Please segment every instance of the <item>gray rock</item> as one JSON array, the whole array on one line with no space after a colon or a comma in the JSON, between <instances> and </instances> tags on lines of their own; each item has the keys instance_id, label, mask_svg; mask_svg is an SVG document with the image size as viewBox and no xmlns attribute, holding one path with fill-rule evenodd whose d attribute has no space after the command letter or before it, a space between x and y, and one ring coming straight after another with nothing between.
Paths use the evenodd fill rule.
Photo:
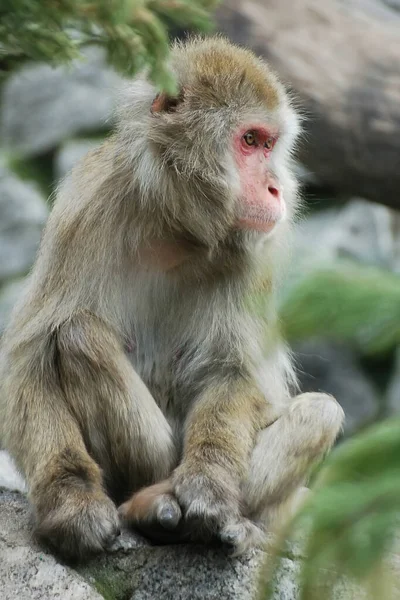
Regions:
<instances>
[{"instance_id":1,"label":"gray rock","mask_svg":"<svg viewBox=\"0 0 400 600\"><path fill-rule=\"evenodd\" d=\"M102 596L77 573L57 562L55 558L40 548L31 538L29 532L29 514L26 500L20 495L0 490L0 587L2 600L56 600L101 600Z\"/></svg>"},{"instance_id":2,"label":"gray rock","mask_svg":"<svg viewBox=\"0 0 400 600\"><path fill-rule=\"evenodd\" d=\"M350 434L357 430L363 425L375 419L380 408L380 398L376 389L358 364L357 356L348 346L324 340L308 340L297 344L294 349L300 382L302 391L321 391L332 394L342 406L345 413L345 433Z\"/></svg>"},{"instance_id":3,"label":"gray rock","mask_svg":"<svg viewBox=\"0 0 400 600\"><path fill-rule=\"evenodd\" d=\"M19 279L6 284L0 289L0 334L3 332L7 324L12 310L17 301L21 297L27 279Z\"/></svg>"},{"instance_id":4,"label":"gray rock","mask_svg":"<svg viewBox=\"0 0 400 600\"><path fill-rule=\"evenodd\" d=\"M26 488L25 481L17 470L15 465L9 454L5 451L3 449L0 453L0 488L4 488L12 491L16 491L25 492Z\"/></svg>"},{"instance_id":5,"label":"gray rock","mask_svg":"<svg viewBox=\"0 0 400 600\"><path fill-rule=\"evenodd\" d=\"M31 519L28 504L23 495L0 489L0 587L2 600L98 600L102 598L120 600L254 600L260 575L268 560L268 553L254 552L245 558L230 558L220 550L186 545L155 547L129 532L124 531L120 539L108 552L84 565L72 568L60 562L34 540L31 534ZM302 555L294 545L283 559L274 583L273 600L299 600L298 576ZM335 600L360 600L365 597L358 588L343 581L334 592ZM391 566L398 586L399 561L392 557Z\"/></svg>"},{"instance_id":6,"label":"gray rock","mask_svg":"<svg viewBox=\"0 0 400 600\"><path fill-rule=\"evenodd\" d=\"M20 180L7 169L0 165L0 282L6 278L18 276L25 273L33 263L40 239L42 229L48 215L48 209L43 197L33 184Z\"/></svg>"},{"instance_id":7,"label":"gray rock","mask_svg":"<svg viewBox=\"0 0 400 600\"><path fill-rule=\"evenodd\" d=\"M123 541L111 548L109 553L91 561L87 565L72 569L59 562L45 550L37 545L30 533L30 517L27 501L23 496L0 489L0 585L2 600L52 600L58 598L65 600L96 600L102 598L129 598L133 600L221 600L253 600L256 587L256 579L263 553L253 553L249 558L237 559L229 558L221 551L193 546L152 547L138 537L126 532L122 534ZM294 587L290 580L290 570L279 578L280 591L274 600L295 600L296 596L290 591Z\"/></svg>"},{"instance_id":8,"label":"gray rock","mask_svg":"<svg viewBox=\"0 0 400 600\"><path fill-rule=\"evenodd\" d=\"M394 230L394 224L397 217L396 212L384 206L360 199L353 199L345 207L326 210L313 214L302 222L298 228L295 241L295 252L294 269L299 270L299 266L309 269L315 268L321 264L327 265L337 259L350 259L367 264L392 269L399 242Z\"/></svg>"},{"instance_id":9,"label":"gray rock","mask_svg":"<svg viewBox=\"0 0 400 600\"><path fill-rule=\"evenodd\" d=\"M103 128L112 111L116 91L121 78L114 72L105 66L104 53L100 48L90 47L83 51L86 60L75 61L72 68L53 68L44 64L27 66L10 77L3 89L0 137L8 148L24 156L36 155L55 147L63 140L81 131L97 130Z\"/></svg>"},{"instance_id":10,"label":"gray rock","mask_svg":"<svg viewBox=\"0 0 400 600\"><path fill-rule=\"evenodd\" d=\"M59 179L64 177L77 163L83 157L92 149L99 146L102 140L97 139L93 140L87 139L83 139L81 140L70 140L63 144L61 148L57 151L54 164L56 177Z\"/></svg>"}]
</instances>

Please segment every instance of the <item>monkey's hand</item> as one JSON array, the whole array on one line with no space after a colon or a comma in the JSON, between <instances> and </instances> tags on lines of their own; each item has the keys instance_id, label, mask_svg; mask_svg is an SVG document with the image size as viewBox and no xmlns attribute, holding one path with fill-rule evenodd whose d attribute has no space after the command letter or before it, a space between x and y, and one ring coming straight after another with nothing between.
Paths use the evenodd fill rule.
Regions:
<instances>
[{"instance_id":1,"label":"monkey's hand","mask_svg":"<svg viewBox=\"0 0 400 600\"><path fill-rule=\"evenodd\" d=\"M184 522L183 526L192 541L207 541L217 538L235 555L240 554L253 547L261 547L265 541L265 536L261 529L253 522L243 517L240 510L239 491L234 482L224 470L215 465L194 466L183 462L175 471L172 477L174 494L183 512Z\"/></svg>"}]
</instances>

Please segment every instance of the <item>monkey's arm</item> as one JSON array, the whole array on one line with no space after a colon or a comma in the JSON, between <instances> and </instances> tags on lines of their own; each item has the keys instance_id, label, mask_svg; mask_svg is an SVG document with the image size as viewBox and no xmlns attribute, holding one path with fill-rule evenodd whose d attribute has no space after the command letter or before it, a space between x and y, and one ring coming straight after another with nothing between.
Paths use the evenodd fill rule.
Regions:
<instances>
[{"instance_id":1,"label":"monkey's arm","mask_svg":"<svg viewBox=\"0 0 400 600\"><path fill-rule=\"evenodd\" d=\"M220 381L215 381L207 386L195 402L188 417L184 441L183 461L175 471L172 479L175 494L188 522L194 521L197 530L200 523L207 530L198 532L203 538L207 533L218 533L222 539L229 541L231 532L240 528L240 536L254 537L255 529L253 525L243 520L240 509L240 482L246 475L257 432L274 421L277 415L253 382L250 376L239 372Z\"/></svg>"}]
</instances>

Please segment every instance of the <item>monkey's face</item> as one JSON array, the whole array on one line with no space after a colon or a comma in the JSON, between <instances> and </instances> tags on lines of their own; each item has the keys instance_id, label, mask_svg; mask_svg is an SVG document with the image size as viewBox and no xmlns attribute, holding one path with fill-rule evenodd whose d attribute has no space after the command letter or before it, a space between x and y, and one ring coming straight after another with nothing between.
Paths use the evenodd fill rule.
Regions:
<instances>
[{"instance_id":1,"label":"monkey's face","mask_svg":"<svg viewBox=\"0 0 400 600\"><path fill-rule=\"evenodd\" d=\"M269 165L272 152L278 138L278 132L276 128L266 127L262 124L254 124L249 127L245 126L234 135L233 144L236 162L240 178L240 195L238 205L238 213L237 227L247 230L253 230L268 233L273 230L277 223L285 218L286 208L283 196L281 184L276 176L272 174Z\"/></svg>"}]
</instances>

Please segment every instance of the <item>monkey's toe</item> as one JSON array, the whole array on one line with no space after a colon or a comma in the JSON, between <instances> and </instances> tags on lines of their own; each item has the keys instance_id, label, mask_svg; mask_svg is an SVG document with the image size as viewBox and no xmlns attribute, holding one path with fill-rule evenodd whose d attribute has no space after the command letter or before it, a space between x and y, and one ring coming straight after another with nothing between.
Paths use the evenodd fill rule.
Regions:
<instances>
[{"instance_id":1,"label":"monkey's toe","mask_svg":"<svg viewBox=\"0 0 400 600\"><path fill-rule=\"evenodd\" d=\"M259 548L263 546L266 540L264 532L254 523L247 519L243 519L242 521L226 525L221 531L219 535L220 540L226 550L231 554L235 556L242 554L253 548Z\"/></svg>"}]
</instances>

